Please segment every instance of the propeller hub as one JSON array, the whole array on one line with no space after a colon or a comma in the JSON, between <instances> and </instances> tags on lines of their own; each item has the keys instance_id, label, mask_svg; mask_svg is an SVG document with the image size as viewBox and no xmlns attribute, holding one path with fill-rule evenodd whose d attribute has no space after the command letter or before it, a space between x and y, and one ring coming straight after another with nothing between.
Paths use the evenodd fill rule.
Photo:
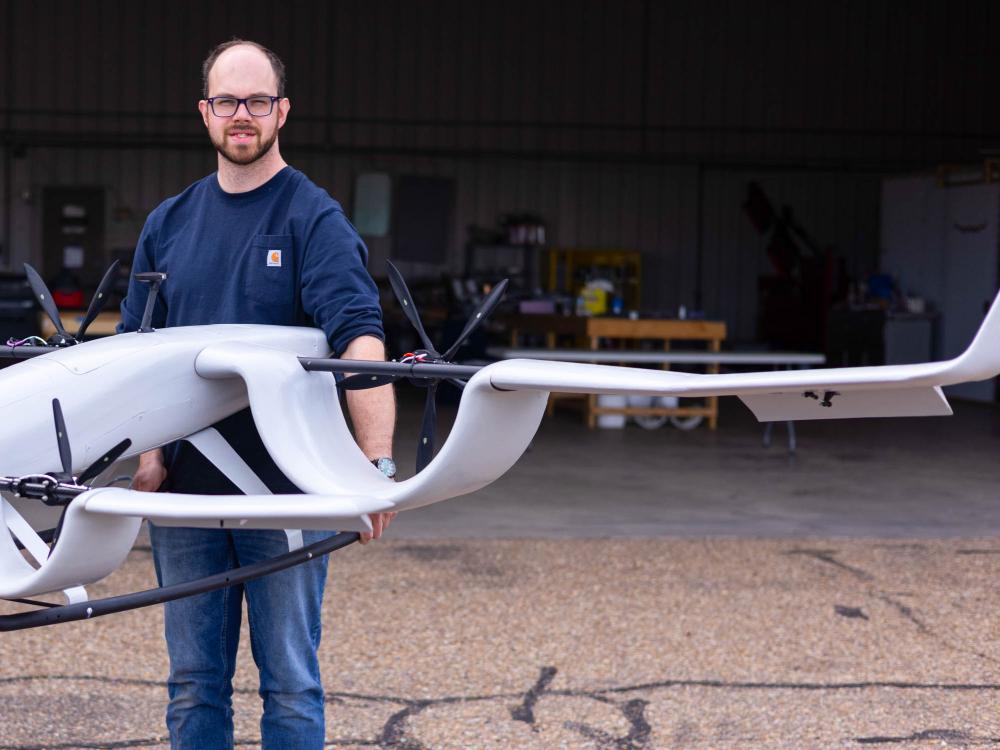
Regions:
<instances>
[{"instance_id":1,"label":"propeller hub","mask_svg":"<svg viewBox=\"0 0 1000 750\"><path fill-rule=\"evenodd\" d=\"M55 333L45 341L48 346L65 347L74 345L78 343L76 339L67 334Z\"/></svg>"},{"instance_id":2,"label":"propeller hub","mask_svg":"<svg viewBox=\"0 0 1000 750\"><path fill-rule=\"evenodd\" d=\"M493 310L498 306L504 295L508 283L506 279L495 285L466 323L458 337L443 354L436 351L424 328L411 295L401 274L391 262L386 262L389 282L402 308L404 315L416 330L424 348L408 353L399 361L408 364L449 364L460 348ZM421 471L434 458L434 435L436 427L436 393L440 377L408 378L413 385L427 389L424 414L417 453L417 472ZM464 387L464 381L444 376L453 384L460 388ZM386 382L397 380L404 376L389 377Z\"/></svg>"},{"instance_id":3,"label":"propeller hub","mask_svg":"<svg viewBox=\"0 0 1000 750\"><path fill-rule=\"evenodd\" d=\"M358 390L388 385L403 379L409 380L413 385L427 389L424 414L417 451L417 472L421 471L432 460L434 453L434 437L436 425L436 393L439 382L442 378L461 390L467 383L455 376L455 372L433 373L434 368L422 368L419 377L412 372L418 365L442 365L442 371L461 369L452 365L452 359L462 346L502 300L508 283L506 279L493 287L467 322L457 338L443 354L436 350L424 328L411 295L401 274L391 262L387 262L388 279L407 319L414 327L424 348L409 352L399 359L399 364L409 366L409 373L396 371L382 373L378 371L353 374L340 381L337 386L345 390Z\"/></svg>"}]
</instances>

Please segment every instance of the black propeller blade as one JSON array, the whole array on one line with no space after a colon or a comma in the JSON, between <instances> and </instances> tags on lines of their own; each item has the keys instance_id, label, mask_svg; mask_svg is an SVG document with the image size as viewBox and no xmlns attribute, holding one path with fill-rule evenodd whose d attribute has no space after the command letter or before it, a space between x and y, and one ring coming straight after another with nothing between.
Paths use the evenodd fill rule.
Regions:
<instances>
[{"instance_id":1,"label":"black propeller blade","mask_svg":"<svg viewBox=\"0 0 1000 750\"><path fill-rule=\"evenodd\" d=\"M61 405L58 399L53 399L52 404L57 441L62 468L61 480L72 481L72 456L70 444ZM101 456L84 470L74 481L78 484L85 484L97 476L121 456L132 444L131 439L125 439Z\"/></svg>"},{"instance_id":2,"label":"black propeller blade","mask_svg":"<svg viewBox=\"0 0 1000 750\"><path fill-rule=\"evenodd\" d=\"M110 450L100 457L84 470L77 480L78 484L85 484L96 477L113 463L131 446L132 442L130 439L125 439L119 443Z\"/></svg>"},{"instance_id":3,"label":"black propeller blade","mask_svg":"<svg viewBox=\"0 0 1000 750\"><path fill-rule=\"evenodd\" d=\"M493 288L470 318L459 336L451 346L441 357L445 360L450 360L476 329L493 311L501 301L508 285L508 279L504 279Z\"/></svg>"},{"instance_id":4,"label":"black propeller blade","mask_svg":"<svg viewBox=\"0 0 1000 750\"><path fill-rule=\"evenodd\" d=\"M49 472L42 484L33 486L28 484L28 497L33 497L50 506L62 506L63 508L57 527L46 532L51 534L51 546L54 547L60 535L69 505L74 498L90 489L87 483L96 477L123 455L132 444L131 440L125 439L101 456L83 471L79 478L72 476L73 465L71 449L62 408L59 399L52 399L54 425L62 470ZM17 492L23 492L22 482L33 477L26 477L15 481Z\"/></svg>"},{"instance_id":5,"label":"black propeller blade","mask_svg":"<svg viewBox=\"0 0 1000 750\"><path fill-rule=\"evenodd\" d=\"M90 302L86 315L80 326L76 336L77 341L82 341L85 333L90 324L94 321L105 305L107 300L107 294L114 283L116 274L120 261L116 259L107 270Z\"/></svg>"},{"instance_id":6,"label":"black propeller blade","mask_svg":"<svg viewBox=\"0 0 1000 750\"><path fill-rule=\"evenodd\" d=\"M425 331L409 290L400 272L391 262L387 260L387 273L390 284L403 309L404 314L416 330L421 340L428 352L438 355Z\"/></svg>"},{"instance_id":7,"label":"black propeller blade","mask_svg":"<svg viewBox=\"0 0 1000 750\"><path fill-rule=\"evenodd\" d=\"M391 261L387 261L387 274L390 285L406 317L416 330L423 345L433 360L440 357L424 328L415 304L407 286L401 274ZM390 384L397 382L405 377L400 375L379 375L359 374L346 377L337 384L342 390L362 390Z\"/></svg>"},{"instance_id":8,"label":"black propeller blade","mask_svg":"<svg viewBox=\"0 0 1000 750\"><path fill-rule=\"evenodd\" d=\"M504 279L493 288L480 304L467 322L459 336L443 355L437 353L424 329L414 302L400 272L391 262L387 262L387 271L390 284L402 307L404 314L416 330L427 351L426 364L446 364L499 304L507 290L508 280ZM418 473L433 460L437 417L436 410L436 396L439 379L427 378L413 381L418 385L424 385L427 389L425 408L417 451L416 468ZM374 375L361 374L347 377L339 385L348 390L362 389L388 384L407 377L403 375ZM460 389L465 388L465 381L452 377L445 377L448 381Z\"/></svg>"},{"instance_id":9,"label":"black propeller blade","mask_svg":"<svg viewBox=\"0 0 1000 750\"><path fill-rule=\"evenodd\" d=\"M72 338L63 327L58 310L46 285L41 277L30 264L25 263L24 267L27 279L39 303L50 319L59 335L68 341Z\"/></svg>"},{"instance_id":10,"label":"black propeller blade","mask_svg":"<svg viewBox=\"0 0 1000 750\"><path fill-rule=\"evenodd\" d=\"M434 457L434 440L436 429L436 399L437 381L432 381L427 387L427 392L425 400L425 408L421 427L421 431L417 449L416 466L417 473L423 470Z\"/></svg>"},{"instance_id":11,"label":"black propeller blade","mask_svg":"<svg viewBox=\"0 0 1000 750\"><path fill-rule=\"evenodd\" d=\"M125 439L86 468L76 481L77 484L85 484L97 476L122 455L131 445L131 439ZM52 530L51 545L53 551L60 536L69 506L68 501L64 506L56 527Z\"/></svg>"},{"instance_id":12,"label":"black propeller blade","mask_svg":"<svg viewBox=\"0 0 1000 750\"><path fill-rule=\"evenodd\" d=\"M56 543L57 543L61 533L69 506L68 502L62 510L56 527L52 531L50 542L50 556L52 551L54 551Z\"/></svg>"},{"instance_id":13,"label":"black propeller blade","mask_svg":"<svg viewBox=\"0 0 1000 750\"><path fill-rule=\"evenodd\" d=\"M65 423L60 403L58 399L53 399L52 404L55 427L58 447L62 468L62 475L67 478L72 478L72 457L70 445L66 430Z\"/></svg>"},{"instance_id":14,"label":"black propeller blade","mask_svg":"<svg viewBox=\"0 0 1000 750\"><path fill-rule=\"evenodd\" d=\"M57 330L56 342L51 338L49 342L60 346L75 344L82 340L88 327L97 317L107 302L108 294L115 281L115 276L120 262L116 259L107 270L90 302L88 309L75 337L69 334L62 324L58 309L46 284L36 270L30 264L24 263L25 272L29 283L39 303Z\"/></svg>"}]
</instances>

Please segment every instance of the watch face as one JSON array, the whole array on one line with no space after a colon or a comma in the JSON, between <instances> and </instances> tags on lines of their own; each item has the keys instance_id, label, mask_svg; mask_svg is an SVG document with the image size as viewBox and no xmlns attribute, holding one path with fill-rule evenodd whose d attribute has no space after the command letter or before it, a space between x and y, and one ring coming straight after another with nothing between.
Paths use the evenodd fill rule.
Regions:
<instances>
[{"instance_id":1,"label":"watch face","mask_svg":"<svg viewBox=\"0 0 1000 750\"><path fill-rule=\"evenodd\" d=\"M393 478L396 473L396 466L393 460L387 457L381 457L376 462L376 466L387 478Z\"/></svg>"}]
</instances>

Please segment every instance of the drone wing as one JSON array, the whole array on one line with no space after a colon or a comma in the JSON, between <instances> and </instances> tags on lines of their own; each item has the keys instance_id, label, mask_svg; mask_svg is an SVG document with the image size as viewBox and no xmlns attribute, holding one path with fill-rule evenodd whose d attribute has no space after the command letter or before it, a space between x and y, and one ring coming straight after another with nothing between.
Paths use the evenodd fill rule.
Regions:
<instances>
[{"instance_id":1,"label":"drone wing","mask_svg":"<svg viewBox=\"0 0 1000 750\"><path fill-rule=\"evenodd\" d=\"M101 515L141 517L160 525L211 528L280 529L286 528L351 531L372 531L367 514L390 509L393 503L370 497L331 496L298 494L292 495L202 495L142 492L120 488L108 487L91 490L80 498L85 512Z\"/></svg>"},{"instance_id":2,"label":"drone wing","mask_svg":"<svg viewBox=\"0 0 1000 750\"><path fill-rule=\"evenodd\" d=\"M1000 300L998 296L969 348L957 358L948 361L924 364L723 374L693 374L573 363L513 360L497 363L487 368L491 385L498 390L536 390L581 393L670 395L698 397L732 395L741 398L761 421L843 418L947 415L952 413L940 387L959 383L988 379L1000 374Z\"/></svg>"},{"instance_id":3,"label":"drone wing","mask_svg":"<svg viewBox=\"0 0 1000 750\"><path fill-rule=\"evenodd\" d=\"M240 495L226 496L149 493L112 487L91 489L77 497L68 505L59 540L50 550L6 501L0 501L0 523L10 527L34 560L34 565L22 556L9 535L0 544L0 597L10 598L63 590L71 600L87 596L80 587L98 580L109 574L122 563L131 548L143 517L160 525L211 528L279 529L288 528L351 531L372 531L367 514L392 507L390 502L362 496L320 495Z\"/></svg>"},{"instance_id":4,"label":"drone wing","mask_svg":"<svg viewBox=\"0 0 1000 750\"><path fill-rule=\"evenodd\" d=\"M922 365L923 372L897 367L857 368L714 375L704 375L573 363L510 360L492 366L490 382L496 388L503 390L537 389L552 392L699 397L733 395L739 397L760 421L878 417L950 415L952 411L939 386L933 371Z\"/></svg>"}]
</instances>

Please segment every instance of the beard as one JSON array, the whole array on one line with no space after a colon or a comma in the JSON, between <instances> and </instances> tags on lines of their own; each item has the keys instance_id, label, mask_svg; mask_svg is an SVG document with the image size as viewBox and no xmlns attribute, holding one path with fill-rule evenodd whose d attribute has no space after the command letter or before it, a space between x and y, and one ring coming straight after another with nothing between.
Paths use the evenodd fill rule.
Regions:
<instances>
[{"instance_id":1,"label":"beard","mask_svg":"<svg viewBox=\"0 0 1000 750\"><path fill-rule=\"evenodd\" d=\"M246 131L250 128L228 128L219 140L210 133L210 139L216 149L225 159L234 164L243 166L251 164L266 155L276 141L278 133L277 127L266 141L261 141L260 130L254 126L253 130L255 137L248 143L241 146L230 144L227 140L228 134L233 131Z\"/></svg>"}]
</instances>

